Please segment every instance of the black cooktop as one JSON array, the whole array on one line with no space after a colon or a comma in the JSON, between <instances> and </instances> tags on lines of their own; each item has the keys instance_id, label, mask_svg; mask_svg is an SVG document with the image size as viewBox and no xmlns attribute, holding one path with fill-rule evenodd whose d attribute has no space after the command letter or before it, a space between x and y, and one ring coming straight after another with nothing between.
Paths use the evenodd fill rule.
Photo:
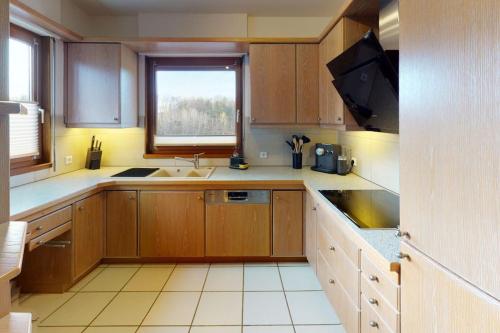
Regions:
<instances>
[{"instance_id":1,"label":"black cooktop","mask_svg":"<svg viewBox=\"0 0 500 333\"><path fill-rule=\"evenodd\" d=\"M319 192L343 213L347 217L360 228L397 228L399 225L399 196L385 190L339 190L329 191L324 190Z\"/></svg>"},{"instance_id":2,"label":"black cooktop","mask_svg":"<svg viewBox=\"0 0 500 333\"><path fill-rule=\"evenodd\" d=\"M158 168L131 168L117 174L110 176L113 177L145 177L149 175L158 170L160 169Z\"/></svg>"}]
</instances>

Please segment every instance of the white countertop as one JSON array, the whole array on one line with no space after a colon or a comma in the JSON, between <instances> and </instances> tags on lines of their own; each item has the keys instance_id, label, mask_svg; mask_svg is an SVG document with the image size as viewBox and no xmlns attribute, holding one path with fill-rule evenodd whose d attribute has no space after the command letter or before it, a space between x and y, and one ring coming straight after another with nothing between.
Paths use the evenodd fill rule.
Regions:
<instances>
[{"instance_id":1,"label":"white countertop","mask_svg":"<svg viewBox=\"0 0 500 333\"><path fill-rule=\"evenodd\" d=\"M162 178L111 178L109 177L130 167L105 167L98 170L91 170L83 169L10 189L10 195L11 205L10 212L13 217L27 211L45 206L63 198L71 197L103 185L111 185L115 183L123 184L136 182L156 184L186 183L185 179L181 180ZM204 184L233 181L238 182L293 181L302 182L309 191L330 190L380 189L379 186L353 174L342 176L315 172L307 168L296 170L289 167L252 167L247 170L235 170L224 167L216 167L212 175L207 179L190 179L189 182L197 182ZM391 262L399 262L395 255L399 250L399 240L394 235L394 230L380 229L360 229L351 222L345 218L347 224L387 259ZM319 195L331 209L338 210L333 205L320 195Z\"/></svg>"}]
</instances>

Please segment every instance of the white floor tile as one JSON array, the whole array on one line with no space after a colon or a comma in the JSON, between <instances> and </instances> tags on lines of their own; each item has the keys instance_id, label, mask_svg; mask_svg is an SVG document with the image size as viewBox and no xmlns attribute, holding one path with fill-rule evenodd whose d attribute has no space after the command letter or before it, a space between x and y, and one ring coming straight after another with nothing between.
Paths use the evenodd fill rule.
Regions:
<instances>
[{"instance_id":1,"label":"white floor tile","mask_svg":"<svg viewBox=\"0 0 500 333\"><path fill-rule=\"evenodd\" d=\"M276 267L277 265L277 263L275 262L247 262L243 264L245 265L243 266L248 267Z\"/></svg>"},{"instance_id":2,"label":"white floor tile","mask_svg":"<svg viewBox=\"0 0 500 333\"><path fill-rule=\"evenodd\" d=\"M13 304L12 309L13 312L31 312L33 321L41 322L43 320L58 308L76 294L72 293L64 293L62 294L34 294L29 297L22 302L15 304Z\"/></svg>"},{"instance_id":3,"label":"white floor tile","mask_svg":"<svg viewBox=\"0 0 500 333\"><path fill-rule=\"evenodd\" d=\"M99 315L91 324L93 326L139 326L158 295L158 292L121 292L111 302Z\"/></svg>"},{"instance_id":4,"label":"white floor tile","mask_svg":"<svg viewBox=\"0 0 500 333\"><path fill-rule=\"evenodd\" d=\"M303 291L318 290L322 290L321 286L314 273L312 269L308 266L299 266L297 267L279 267L281 277L285 291Z\"/></svg>"},{"instance_id":5,"label":"white floor tile","mask_svg":"<svg viewBox=\"0 0 500 333\"><path fill-rule=\"evenodd\" d=\"M219 326L203 327L199 327L193 326L190 331L189 333L241 333L241 326Z\"/></svg>"},{"instance_id":6,"label":"white floor tile","mask_svg":"<svg viewBox=\"0 0 500 333\"><path fill-rule=\"evenodd\" d=\"M203 292L196 313L193 325L218 325L222 326L229 325L242 325L242 292Z\"/></svg>"},{"instance_id":7,"label":"white floor tile","mask_svg":"<svg viewBox=\"0 0 500 333\"><path fill-rule=\"evenodd\" d=\"M163 326L151 327L141 326L137 332L138 333L189 333L190 327L188 326Z\"/></svg>"},{"instance_id":8,"label":"white floor tile","mask_svg":"<svg viewBox=\"0 0 500 333\"><path fill-rule=\"evenodd\" d=\"M283 267L295 267L310 266L308 262L280 262L279 261L278 266Z\"/></svg>"},{"instance_id":9,"label":"white floor tile","mask_svg":"<svg viewBox=\"0 0 500 333\"><path fill-rule=\"evenodd\" d=\"M69 290L69 291L74 292L79 291L85 286L98 275L105 269L103 267L99 267L95 269L83 278L73 286Z\"/></svg>"},{"instance_id":10,"label":"white floor tile","mask_svg":"<svg viewBox=\"0 0 500 333\"><path fill-rule=\"evenodd\" d=\"M213 263L209 266L212 267L243 267L243 263Z\"/></svg>"},{"instance_id":11,"label":"white floor tile","mask_svg":"<svg viewBox=\"0 0 500 333\"><path fill-rule=\"evenodd\" d=\"M137 329L137 327L129 326L115 326L111 327L90 327L85 330L84 333L135 333Z\"/></svg>"},{"instance_id":12,"label":"white floor tile","mask_svg":"<svg viewBox=\"0 0 500 333\"><path fill-rule=\"evenodd\" d=\"M39 324L39 326L88 326L92 321L100 312L112 299L116 293L112 292L91 292L87 293L79 293L73 297L56 311Z\"/></svg>"},{"instance_id":13,"label":"white floor tile","mask_svg":"<svg viewBox=\"0 0 500 333\"><path fill-rule=\"evenodd\" d=\"M141 267L152 268L164 268L169 267L173 268L177 265L173 263L146 263Z\"/></svg>"},{"instance_id":14,"label":"white floor tile","mask_svg":"<svg viewBox=\"0 0 500 333\"><path fill-rule=\"evenodd\" d=\"M173 270L173 266L169 267L144 267L140 268L124 287L122 291L161 291L167 281Z\"/></svg>"},{"instance_id":15,"label":"white floor tile","mask_svg":"<svg viewBox=\"0 0 500 333\"><path fill-rule=\"evenodd\" d=\"M243 321L244 325L289 325L291 322L286 302L285 296L283 292L244 292L244 312Z\"/></svg>"},{"instance_id":16,"label":"white floor tile","mask_svg":"<svg viewBox=\"0 0 500 333\"><path fill-rule=\"evenodd\" d=\"M87 327L38 327L34 325L32 327L32 333L79 333L83 332L86 328Z\"/></svg>"},{"instance_id":17,"label":"white floor tile","mask_svg":"<svg viewBox=\"0 0 500 333\"><path fill-rule=\"evenodd\" d=\"M138 267L136 268L142 267L142 264L140 263L112 263L108 264L108 267L113 268L125 268Z\"/></svg>"},{"instance_id":18,"label":"white floor tile","mask_svg":"<svg viewBox=\"0 0 500 333\"><path fill-rule=\"evenodd\" d=\"M244 291L281 291L283 290L278 269L277 267L245 267L244 274Z\"/></svg>"},{"instance_id":19,"label":"white floor tile","mask_svg":"<svg viewBox=\"0 0 500 333\"><path fill-rule=\"evenodd\" d=\"M181 267L183 268L177 267L175 268L168 281L164 288L164 291L202 291L205 280L208 270L208 266L205 267L197 268Z\"/></svg>"},{"instance_id":20,"label":"white floor tile","mask_svg":"<svg viewBox=\"0 0 500 333\"><path fill-rule=\"evenodd\" d=\"M166 326L173 325L191 325L200 296L200 292L162 292L146 317L142 325L162 325Z\"/></svg>"},{"instance_id":21,"label":"white floor tile","mask_svg":"<svg viewBox=\"0 0 500 333\"><path fill-rule=\"evenodd\" d=\"M306 292L286 292L286 296L294 324L299 325L334 324L340 324L340 320L328 301L326 296L323 291L308 291Z\"/></svg>"},{"instance_id":22,"label":"white floor tile","mask_svg":"<svg viewBox=\"0 0 500 333\"><path fill-rule=\"evenodd\" d=\"M296 325L295 328L295 332L298 333L346 333L342 325L318 325L308 326Z\"/></svg>"},{"instance_id":23,"label":"white floor tile","mask_svg":"<svg viewBox=\"0 0 500 333\"><path fill-rule=\"evenodd\" d=\"M293 326L244 326L243 329L243 333L294 333L294 331Z\"/></svg>"},{"instance_id":24,"label":"white floor tile","mask_svg":"<svg viewBox=\"0 0 500 333\"><path fill-rule=\"evenodd\" d=\"M84 287L80 290L85 292L92 291L90 292L105 291L120 291L123 287L136 272L138 269L137 267L123 268L112 268L110 267L105 269Z\"/></svg>"},{"instance_id":25,"label":"white floor tile","mask_svg":"<svg viewBox=\"0 0 500 333\"><path fill-rule=\"evenodd\" d=\"M243 267L238 267L214 266L212 265L208 273L204 288L204 291L243 291Z\"/></svg>"}]
</instances>

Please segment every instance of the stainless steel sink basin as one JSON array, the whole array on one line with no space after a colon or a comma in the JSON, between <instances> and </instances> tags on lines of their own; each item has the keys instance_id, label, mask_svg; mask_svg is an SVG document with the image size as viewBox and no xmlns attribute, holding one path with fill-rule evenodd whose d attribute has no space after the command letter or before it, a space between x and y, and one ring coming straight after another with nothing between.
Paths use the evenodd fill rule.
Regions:
<instances>
[{"instance_id":1,"label":"stainless steel sink basin","mask_svg":"<svg viewBox=\"0 0 500 333\"><path fill-rule=\"evenodd\" d=\"M165 167L161 168L148 176L146 177L165 178L186 178L188 179L199 178L208 179L215 169L216 168L210 167L205 167L196 169L192 167Z\"/></svg>"}]
</instances>

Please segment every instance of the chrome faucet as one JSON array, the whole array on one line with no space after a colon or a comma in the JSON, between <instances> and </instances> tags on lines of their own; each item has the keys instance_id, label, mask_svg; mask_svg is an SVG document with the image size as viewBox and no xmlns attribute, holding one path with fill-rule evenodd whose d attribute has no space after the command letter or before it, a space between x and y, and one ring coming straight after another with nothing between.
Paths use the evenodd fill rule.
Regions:
<instances>
[{"instance_id":1,"label":"chrome faucet","mask_svg":"<svg viewBox=\"0 0 500 333\"><path fill-rule=\"evenodd\" d=\"M193 163L195 169L199 169L199 160L200 156L204 155L205 153L203 152L201 153L195 154L194 153L192 161L191 159L189 159L181 157L176 157L173 159L177 160L181 160L186 161L192 163Z\"/></svg>"}]
</instances>

